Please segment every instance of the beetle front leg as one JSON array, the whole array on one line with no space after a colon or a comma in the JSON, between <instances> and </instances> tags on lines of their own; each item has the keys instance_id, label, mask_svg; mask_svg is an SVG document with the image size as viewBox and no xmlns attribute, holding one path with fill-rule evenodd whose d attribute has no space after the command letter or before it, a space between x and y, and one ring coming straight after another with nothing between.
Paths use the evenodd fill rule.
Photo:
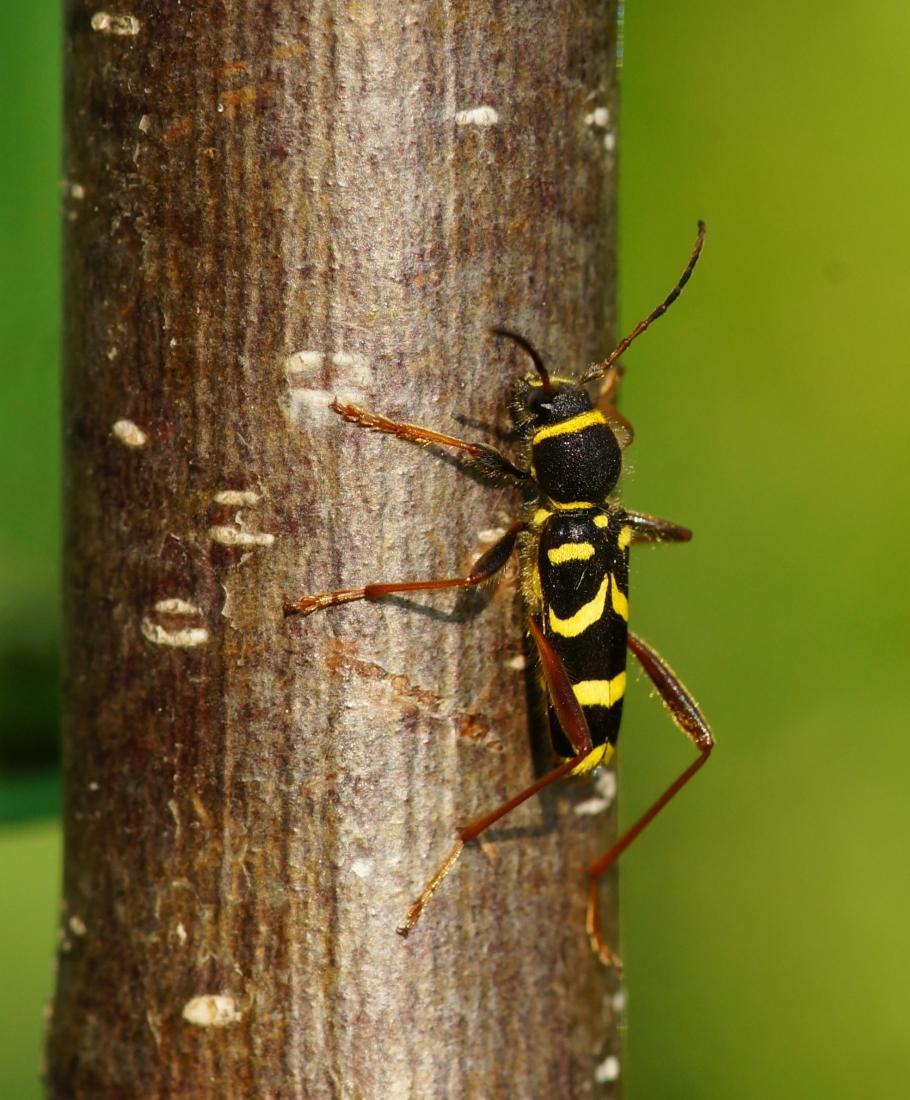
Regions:
<instances>
[{"instance_id":1,"label":"beetle front leg","mask_svg":"<svg viewBox=\"0 0 910 1100\"><path fill-rule=\"evenodd\" d=\"M528 482L531 478L530 473L516 466L498 450L485 444L470 442L410 423L395 421L352 404L341 403L335 399L329 407L349 423L374 431L392 435L411 442L449 447L463 452L470 456L469 464L487 477L513 483Z\"/></svg>"}]
</instances>

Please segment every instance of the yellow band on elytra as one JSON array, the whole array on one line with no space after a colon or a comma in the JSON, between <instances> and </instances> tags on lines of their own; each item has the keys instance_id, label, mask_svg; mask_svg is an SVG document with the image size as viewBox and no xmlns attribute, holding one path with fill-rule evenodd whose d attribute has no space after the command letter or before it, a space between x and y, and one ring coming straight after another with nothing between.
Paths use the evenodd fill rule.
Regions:
<instances>
[{"instance_id":1,"label":"yellow band on elytra","mask_svg":"<svg viewBox=\"0 0 910 1100\"><path fill-rule=\"evenodd\" d=\"M572 561L584 561L593 557L595 553L594 546L588 542L572 542L564 543L557 547L548 549L547 554L550 563L556 565Z\"/></svg>"},{"instance_id":2,"label":"yellow band on elytra","mask_svg":"<svg viewBox=\"0 0 910 1100\"><path fill-rule=\"evenodd\" d=\"M629 606L627 597L620 589L616 581L615 576L611 574L611 599L613 611L626 621L628 621L629 615Z\"/></svg>"},{"instance_id":3,"label":"yellow band on elytra","mask_svg":"<svg viewBox=\"0 0 910 1100\"><path fill-rule=\"evenodd\" d=\"M608 587L610 583L610 576L606 575L596 595L591 600L584 604L572 615L564 619L557 616L551 606L549 610L549 624L553 632L563 637L576 637L601 618L604 612Z\"/></svg>"},{"instance_id":4,"label":"yellow band on elytra","mask_svg":"<svg viewBox=\"0 0 910 1100\"><path fill-rule=\"evenodd\" d=\"M600 765L605 765L609 763L613 756L614 752L614 748L610 743L606 743L596 747L582 759L578 765L569 773L572 775L578 775L583 774L591 770Z\"/></svg>"},{"instance_id":5,"label":"yellow band on elytra","mask_svg":"<svg viewBox=\"0 0 910 1100\"><path fill-rule=\"evenodd\" d=\"M599 706L610 707L624 696L626 684L626 675L624 671L608 680L584 680L573 685L573 691L579 703L583 706Z\"/></svg>"}]
</instances>

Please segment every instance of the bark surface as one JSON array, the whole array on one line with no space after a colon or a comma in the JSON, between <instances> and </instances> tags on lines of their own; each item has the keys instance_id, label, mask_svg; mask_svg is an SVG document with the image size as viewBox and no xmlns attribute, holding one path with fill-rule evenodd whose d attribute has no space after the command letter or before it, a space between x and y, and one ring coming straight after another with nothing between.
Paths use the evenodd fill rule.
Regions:
<instances>
[{"instance_id":1,"label":"bark surface","mask_svg":"<svg viewBox=\"0 0 910 1100\"><path fill-rule=\"evenodd\" d=\"M407 942L394 935L408 903L451 841L455 825L491 808L551 765L544 729L530 721L514 566L488 600L458 601L449 592L344 608L284 623L284 599L358 583L458 575L517 512L519 497L459 473L457 459L350 427L326 410L332 395L453 434L497 443L512 381L528 362L485 330L498 323L526 334L556 370L579 371L611 347L614 261L615 4L611 1L336 2L139 0L108 11L66 2L65 331L66 566L65 875L59 979L49 1038L48 1079L51 1097L394 1098L567 1098L611 1096L617 1091L616 977L595 965L584 934L584 865L606 847L614 813L588 781L568 782L523 806L464 855ZM615 893L604 891L606 933L616 943Z\"/></svg>"}]
</instances>

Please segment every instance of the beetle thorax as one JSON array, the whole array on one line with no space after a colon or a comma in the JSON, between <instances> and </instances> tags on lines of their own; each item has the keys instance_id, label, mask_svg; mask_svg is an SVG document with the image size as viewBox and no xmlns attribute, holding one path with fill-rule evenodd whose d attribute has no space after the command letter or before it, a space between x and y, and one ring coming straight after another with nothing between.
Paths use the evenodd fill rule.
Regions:
<instances>
[{"instance_id":1,"label":"beetle thorax","mask_svg":"<svg viewBox=\"0 0 910 1100\"><path fill-rule=\"evenodd\" d=\"M528 408L534 423L532 442L532 470L542 493L558 507L564 508L573 504L601 504L617 485L621 470L621 451L618 441L602 413L593 408L588 393L577 385L561 383L551 387L548 393L544 387L535 387L528 399Z\"/></svg>"}]
</instances>

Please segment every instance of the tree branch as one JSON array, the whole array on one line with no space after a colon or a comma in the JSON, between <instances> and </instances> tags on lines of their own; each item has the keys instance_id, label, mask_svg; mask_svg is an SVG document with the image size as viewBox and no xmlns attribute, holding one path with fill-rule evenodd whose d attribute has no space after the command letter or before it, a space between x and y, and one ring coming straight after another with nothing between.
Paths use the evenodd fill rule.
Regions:
<instances>
[{"instance_id":1,"label":"tree branch","mask_svg":"<svg viewBox=\"0 0 910 1100\"><path fill-rule=\"evenodd\" d=\"M504 324L535 342L554 370L580 372L611 346L614 254L615 5L609 0L576 3L173 2L140 0L108 14L68 0L66 104L66 643L64 939L49 1051L49 1093L55 1097L576 1097L613 1095L618 1040L609 996L616 979L594 963L584 933L585 865L606 846L611 816L579 780L526 804L463 858L408 941L394 935L407 905L462 823L520 789L549 761L541 728L530 741L514 570L482 606L444 593L342 608L284 623L284 600L345 585L459 574L517 514L520 498L459 473L456 460L345 424L327 409L332 397L489 444L505 429L508 387L527 362L486 330ZM615 943L615 895L604 896L609 935Z\"/></svg>"}]
</instances>

